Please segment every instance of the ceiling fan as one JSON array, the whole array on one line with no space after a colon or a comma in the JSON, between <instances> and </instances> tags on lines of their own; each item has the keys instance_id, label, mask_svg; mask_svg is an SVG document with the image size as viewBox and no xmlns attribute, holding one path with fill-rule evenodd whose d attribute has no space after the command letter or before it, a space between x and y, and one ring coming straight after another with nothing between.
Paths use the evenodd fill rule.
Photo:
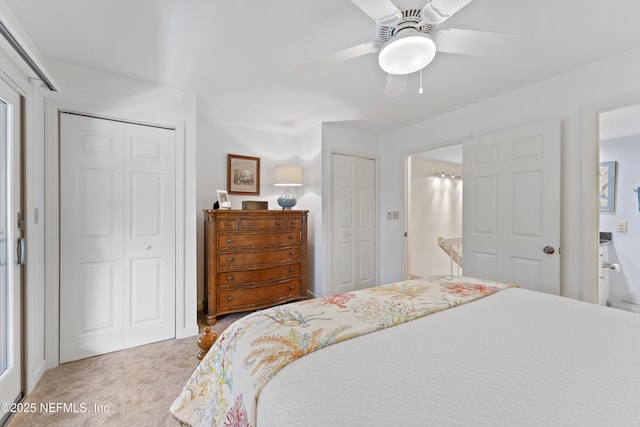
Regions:
<instances>
[{"instance_id":1,"label":"ceiling fan","mask_svg":"<svg viewBox=\"0 0 640 427\"><path fill-rule=\"evenodd\" d=\"M377 39L336 52L297 68L298 71L307 72L373 53L378 53L378 61L382 70L388 73L387 87L385 95L389 97L398 95L404 91L407 76L426 67L434 59L437 52L441 52L497 58L510 56L519 41L516 36L500 33L440 27L445 21L473 0L429 0L420 7L399 10L391 0L350 0L377 23Z\"/></svg>"}]
</instances>

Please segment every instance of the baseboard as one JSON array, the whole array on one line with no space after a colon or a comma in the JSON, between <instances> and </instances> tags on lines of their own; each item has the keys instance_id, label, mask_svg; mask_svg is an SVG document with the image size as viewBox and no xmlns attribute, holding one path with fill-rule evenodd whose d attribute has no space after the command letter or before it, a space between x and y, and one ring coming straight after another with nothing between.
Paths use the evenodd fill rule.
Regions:
<instances>
[{"instance_id":1,"label":"baseboard","mask_svg":"<svg viewBox=\"0 0 640 427\"><path fill-rule=\"evenodd\" d=\"M634 302L625 301L616 299L610 299L609 304L611 307L620 309L637 313L640 313L640 303Z\"/></svg>"}]
</instances>

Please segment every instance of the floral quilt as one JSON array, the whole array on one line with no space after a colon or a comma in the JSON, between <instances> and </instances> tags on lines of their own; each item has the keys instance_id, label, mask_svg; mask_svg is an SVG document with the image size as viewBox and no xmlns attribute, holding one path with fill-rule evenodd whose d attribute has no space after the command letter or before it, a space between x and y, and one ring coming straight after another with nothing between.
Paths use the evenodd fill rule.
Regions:
<instances>
[{"instance_id":1,"label":"floral quilt","mask_svg":"<svg viewBox=\"0 0 640 427\"><path fill-rule=\"evenodd\" d=\"M195 426L254 426L258 394L269 379L290 362L314 351L342 341L412 320L486 296L513 285L460 276L435 276L396 283L278 306L250 314L230 325L221 335L194 372L180 395L169 409L182 424Z\"/></svg>"}]
</instances>

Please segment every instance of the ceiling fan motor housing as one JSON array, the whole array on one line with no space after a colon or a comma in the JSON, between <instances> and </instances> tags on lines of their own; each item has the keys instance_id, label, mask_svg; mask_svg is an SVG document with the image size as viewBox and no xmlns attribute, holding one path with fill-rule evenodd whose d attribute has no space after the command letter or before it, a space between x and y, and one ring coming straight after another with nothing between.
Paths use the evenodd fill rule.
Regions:
<instances>
[{"instance_id":1,"label":"ceiling fan motor housing","mask_svg":"<svg viewBox=\"0 0 640 427\"><path fill-rule=\"evenodd\" d=\"M383 42L387 42L393 39L401 33L409 30L427 34L431 33L434 28L434 24L428 23L423 17L422 9L409 9L401 12L402 16L399 20L393 23L387 23L378 25L378 39Z\"/></svg>"}]
</instances>

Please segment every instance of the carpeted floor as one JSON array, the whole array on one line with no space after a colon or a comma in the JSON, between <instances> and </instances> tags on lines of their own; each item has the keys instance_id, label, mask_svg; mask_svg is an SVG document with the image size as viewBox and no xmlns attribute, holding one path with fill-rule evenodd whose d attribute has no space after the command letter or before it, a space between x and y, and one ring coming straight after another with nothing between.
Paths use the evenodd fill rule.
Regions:
<instances>
[{"instance_id":1,"label":"carpeted floor","mask_svg":"<svg viewBox=\"0 0 640 427\"><path fill-rule=\"evenodd\" d=\"M178 422L173 418L168 409L180 392L199 362L196 357L198 350L196 336L183 339L174 339L63 364L46 372L33 391L23 400L23 407L35 411L17 413L9 420L8 427L42 426L179 426ZM218 335L231 323L245 313L223 316L212 329Z\"/></svg>"}]
</instances>

